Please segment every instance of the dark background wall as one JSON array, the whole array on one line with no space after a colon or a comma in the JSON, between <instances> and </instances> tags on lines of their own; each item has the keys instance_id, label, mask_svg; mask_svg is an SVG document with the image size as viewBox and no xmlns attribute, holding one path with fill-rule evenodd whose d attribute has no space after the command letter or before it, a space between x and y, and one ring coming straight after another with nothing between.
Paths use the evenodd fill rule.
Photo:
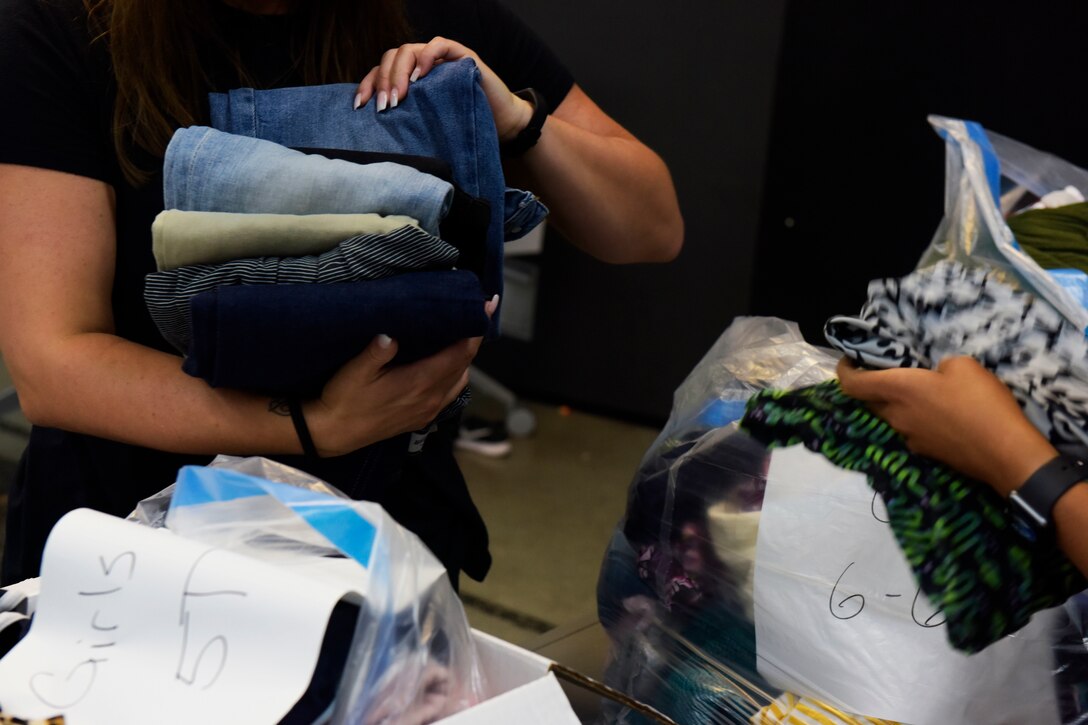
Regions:
<instances>
[{"instance_id":1,"label":"dark background wall","mask_svg":"<svg viewBox=\"0 0 1088 725\"><path fill-rule=\"evenodd\" d=\"M925 120L928 113L974 120L991 129L1084 166L1088 163L1088 100L1083 92L1083 38L1088 30L1088 4L1074 0L1030 4L923 0L814 2L790 1L785 19L753 283L752 310L798 320L807 339L820 341L823 321L832 314L856 313L864 301L867 280L909 273L934 234L943 211L944 145Z\"/></svg>"},{"instance_id":2,"label":"dark background wall","mask_svg":"<svg viewBox=\"0 0 1088 725\"><path fill-rule=\"evenodd\" d=\"M747 309L776 61L784 0L686 0L682 3L636 0L620 3L595 0L506 0L560 55L588 94L616 119L663 156L673 173L686 223L686 247L674 264L616 267L599 263L552 236L539 259L540 279L535 336L531 343L503 339L485 346L477 363L521 394L659 423L669 414L672 391L732 319Z\"/></svg>"},{"instance_id":3,"label":"dark background wall","mask_svg":"<svg viewBox=\"0 0 1088 725\"><path fill-rule=\"evenodd\" d=\"M536 260L541 272L535 339L530 344L506 339L485 346L479 364L522 394L656 423L668 416L672 391L736 314L771 314L799 321L807 339L819 343L823 321L832 314L856 312L863 302L868 279L910 272L942 216L943 145L924 120L931 113L966 118L1084 166L1088 164L1088 98L1083 91L1083 38L1088 30L1088 4L1075 0L1032 3L839 0L632 2L505 0L553 46L597 102L663 156L674 174L687 227L685 248L677 262L662 266L612 267L595 262L552 236Z\"/></svg>"}]
</instances>

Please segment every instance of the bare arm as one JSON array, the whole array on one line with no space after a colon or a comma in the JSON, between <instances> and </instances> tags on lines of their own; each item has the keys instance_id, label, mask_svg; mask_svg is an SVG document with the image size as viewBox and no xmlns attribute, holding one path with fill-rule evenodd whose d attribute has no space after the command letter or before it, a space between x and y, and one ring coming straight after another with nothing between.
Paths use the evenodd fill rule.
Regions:
<instances>
[{"instance_id":1,"label":"bare arm","mask_svg":"<svg viewBox=\"0 0 1088 725\"><path fill-rule=\"evenodd\" d=\"M576 84L544 125L539 142L520 159L509 163L511 178L536 192L553 211L553 222L575 245L602 261L616 263L669 261L678 255L683 241L683 224L671 177L662 159L607 115Z\"/></svg>"},{"instance_id":2,"label":"bare arm","mask_svg":"<svg viewBox=\"0 0 1088 725\"><path fill-rule=\"evenodd\" d=\"M268 398L211 386L182 372L180 358L122 339L115 334L111 306L115 248L115 205L112 188L103 182L60 172L20 166L0 165L0 346L29 421L168 451L191 453L299 453L301 448L289 419L271 412ZM318 400L308 402L304 410L321 454L338 454L425 425L462 387L479 340L461 342L431 358L396 368L382 367L395 355L396 345L374 342L335 376Z\"/></svg>"},{"instance_id":3,"label":"bare arm","mask_svg":"<svg viewBox=\"0 0 1088 725\"><path fill-rule=\"evenodd\" d=\"M508 162L507 169L513 180L537 193L552 210L556 225L573 244L603 261L615 263L669 261L679 253L683 238L683 224L673 183L666 165L656 154L606 114L576 85L543 126L542 138L520 159ZM391 110L409 91L412 80L426 75L436 63L467 57L473 58L481 70L481 84L493 112L500 141L512 139L526 126L533 112L528 102L513 95L506 85L473 51L453 41L437 37L426 44L408 44L386 52L381 64L369 73L360 84L356 104L364 104L374 97L379 109Z\"/></svg>"},{"instance_id":4,"label":"bare arm","mask_svg":"<svg viewBox=\"0 0 1088 725\"><path fill-rule=\"evenodd\" d=\"M936 370L904 369L873 371L860 370L844 359L839 363L838 372L844 392L862 401L903 435L910 450L944 463L987 484L1004 497L1024 482L1039 467L1059 453L1026 418L1006 386L971 357L957 357L943 360ZM1088 576L1088 483L1080 483L1060 499L1053 512L1059 545L1081 572Z\"/></svg>"}]
</instances>

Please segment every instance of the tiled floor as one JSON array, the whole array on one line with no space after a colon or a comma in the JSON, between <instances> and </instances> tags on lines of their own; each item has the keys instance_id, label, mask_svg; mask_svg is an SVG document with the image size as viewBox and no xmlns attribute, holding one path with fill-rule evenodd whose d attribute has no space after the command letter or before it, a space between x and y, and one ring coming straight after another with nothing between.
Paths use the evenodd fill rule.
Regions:
<instances>
[{"instance_id":1,"label":"tiled floor","mask_svg":"<svg viewBox=\"0 0 1088 725\"><path fill-rule=\"evenodd\" d=\"M497 460L464 451L458 456L473 495L489 527L494 564L484 584L462 579L464 602L473 626L519 644L531 643L550 628L590 619L595 611L595 585L601 557L609 536L624 510L627 486L641 457L657 433L652 429L551 406L528 404L537 419L537 431L531 437L515 439L511 455ZM17 413L0 416L0 506L6 507L6 483L25 437L25 421ZM10 384L0 365L0 391ZM477 412L495 413L483 403Z\"/></svg>"},{"instance_id":2,"label":"tiled floor","mask_svg":"<svg viewBox=\"0 0 1088 725\"><path fill-rule=\"evenodd\" d=\"M600 562L608 540L625 507L627 486L644 452L656 435L656 430L577 412L565 413L551 406L530 405L538 419L538 430L531 438L515 439L512 453L507 459L487 459L466 452L458 456L473 495L490 529L494 565L484 584L468 581L462 587L470 620L477 627L521 644L531 640L549 625L561 625L595 612L595 586ZM494 617L495 610L513 616Z\"/></svg>"}]
</instances>

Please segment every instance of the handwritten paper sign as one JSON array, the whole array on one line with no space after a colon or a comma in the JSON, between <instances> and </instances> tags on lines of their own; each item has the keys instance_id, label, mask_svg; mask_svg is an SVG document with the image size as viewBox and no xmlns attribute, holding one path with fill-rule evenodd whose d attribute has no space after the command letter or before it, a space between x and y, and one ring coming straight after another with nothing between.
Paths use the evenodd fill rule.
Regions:
<instances>
[{"instance_id":1,"label":"handwritten paper sign","mask_svg":"<svg viewBox=\"0 0 1088 725\"><path fill-rule=\"evenodd\" d=\"M770 683L797 694L812 696L853 713L920 725L958 723L1059 723L1052 679L1051 629L1055 611L1037 613L1028 627L969 658L948 645L943 620L920 591L888 525L883 503L867 484L864 475L837 468L820 455L796 446L773 451L758 536L754 588L758 668Z\"/></svg>"},{"instance_id":2,"label":"handwritten paper sign","mask_svg":"<svg viewBox=\"0 0 1088 725\"><path fill-rule=\"evenodd\" d=\"M36 618L29 633L0 663L0 700L6 710L30 718L64 714L68 723L273 723L282 718L305 691L311 679L332 607L349 592L327 578L317 579L171 534L84 509L69 513L53 529L45 550Z\"/></svg>"}]
</instances>

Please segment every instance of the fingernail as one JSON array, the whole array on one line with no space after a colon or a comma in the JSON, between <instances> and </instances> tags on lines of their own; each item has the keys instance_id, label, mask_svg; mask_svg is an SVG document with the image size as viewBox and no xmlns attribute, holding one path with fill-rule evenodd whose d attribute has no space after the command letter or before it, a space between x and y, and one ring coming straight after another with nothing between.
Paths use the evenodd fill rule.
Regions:
<instances>
[{"instance_id":1,"label":"fingernail","mask_svg":"<svg viewBox=\"0 0 1088 725\"><path fill-rule=\"evenodd\" d=\"M418 66L416 66L410 76L409 80L413 83L417 81L421 72L421 68Z\"/></svg>"},{"instance_id":2,"label":"fingernail","mask_svg":"<svg viewBox=\"0 0 1088 725\"><path fill-rule=\"evenodd\" d=\"M358 92L355 96L354 101L353 110L357 110L361 107L362 103L362 94Z\"/></svg>"},{"instance_id":3,"label":"fingernail","mask_svg":"<svg viewBox=\"0 0 1088 725\"><path fill-rule=\"evenodd\" d=\"M380 348L388 348L393 342L391 337L385 334L379 334L377 337L377 342Z\"/></svg>"},{"instance_id":4,"label":"fingernail","mask_svg":"<svg viewBox=\"0 0 1088 725\"><path fill-rule=\"evenodd\" d=\"M386 110L388 99L387 95L385 91L381 91L378 93L376 109L378 113Z\"/></svg>"},{"instance_id":5,"label":"fingernail","mask_svg":"<svg viewBox=\"0 0 1088 725\"><path fill-rule=\"evenodd\" d=\"M488 314L493 314L499 305L500 297L497 293L485 304L485 309Z\"/></svg>"},{"instance_id":6,"label":"fingernail","mask_svg":"<svg viewBox=\"0 0 1088 725\"><path fill-rule=\"evenodd\" d=\"M391 97L390 108L396 108L398 104L398 92L395 88L391 90Z\"/></svg>"}]
</instances>

